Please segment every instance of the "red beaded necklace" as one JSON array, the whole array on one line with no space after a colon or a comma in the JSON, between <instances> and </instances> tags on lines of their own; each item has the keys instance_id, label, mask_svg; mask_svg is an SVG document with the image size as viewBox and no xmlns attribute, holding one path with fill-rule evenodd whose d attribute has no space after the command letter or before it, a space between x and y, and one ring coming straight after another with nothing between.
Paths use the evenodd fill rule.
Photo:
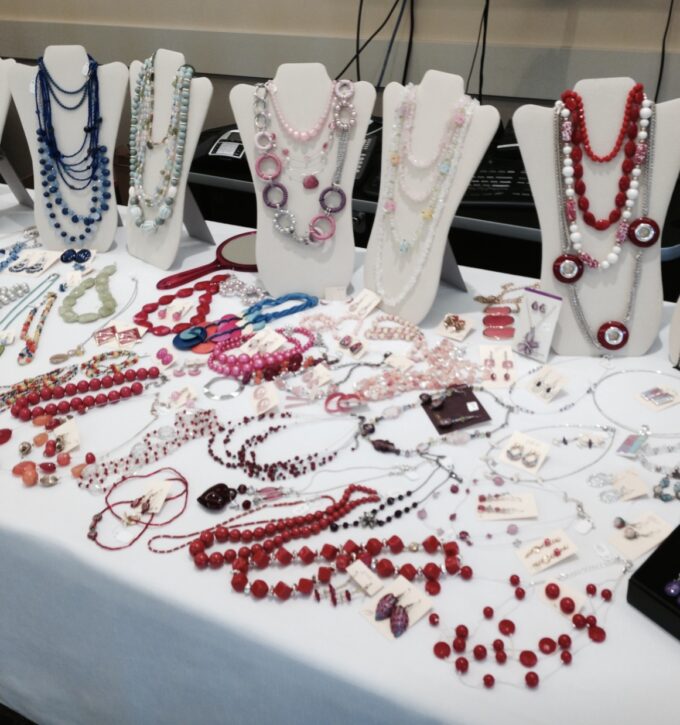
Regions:
<instances>
[{"instance_id":1,"label":"red beaded necklace","mask_svg":"<svg viewBox=\"0 0 680 725\"><path fill-rule=\"evenodd\" d=\"M145 304L133 318L134 323L149 330L154 336L165 336L171 334L177 334L193 326L203 325L206 321L210 308L213 296L219 292L220 283L228 279L229 275L219 274L208 280L201 280L192 287L181 288L174 294L163 295L154 303ZM196 291L203 292L199 295L195 313L187 322L179 322L172 327L165 325L154 325L148 320L148 316L156 311L161 307L167 306L177 299L188 298Z\"/></svg>"},{"instance_id":2,"label":"red beaded necklace","mask_svg":"<svg viewBox=\"0 0 680 725\"><path fill-rule=\"evenodd\" d=\"M163 527L177 520L186 510L188 497L188 483L185 477L173 468L167 467L147 474L124 477L111 486L105 497L105 508L93 515L87 535L89 539L101 548L110 551L116 551L128 548L135 544L149 528ZM160 522L156 521L156 514L147 512L143 498L123 500L112 502L111 497L115 491L127 482L136 479L146 479L157 476L166 470L175 475L165 479L172 482L178 482L181 487L180 491L166 497L165 504L181 498L182 502L180 510L169 518ZM129 506L133 509L139 508L139 524L141 528L137 534L128 542L119 546L113 546L102 543L97 528L104 515L108 512L119 521L125 521L114 509L124 506ZM147 515L147 519L141 520L143 515Z\"/></svg>"},{"instance_id":3,"label":"red beaded necklace","mask_svg":"<svg viewBox=\"0 0 680 725\"><path fill-rule=\"evenodd\" d=\"M617 223L621 217L621 210L625 205L627 191L630 185L630 176L634 166L634 158L637 148L635 141L638 133L637 122L639 118L640 107L644 98L644 86L638 83L633 86L627 96L622 122L615 142L610 152L604 155L599 155L594 152L590 143L582 97L576 91L566 90L561 97L566 107L571 113L571 139L562 139L566 142L571 141L572 146L571 157L573 164L574 189L578 200L577 204L583 215L583 219L586 224L600 231L606 230L613 224ZM603 164L612 161L620 152L623 147L625 157L621 166L622 174L619 180L613 208L606 217L597 218L590 209L590 202L586 194L587 188L583 178L584 171L582 161L583 153L594 162Z\"/></svg>"}]
</instances>

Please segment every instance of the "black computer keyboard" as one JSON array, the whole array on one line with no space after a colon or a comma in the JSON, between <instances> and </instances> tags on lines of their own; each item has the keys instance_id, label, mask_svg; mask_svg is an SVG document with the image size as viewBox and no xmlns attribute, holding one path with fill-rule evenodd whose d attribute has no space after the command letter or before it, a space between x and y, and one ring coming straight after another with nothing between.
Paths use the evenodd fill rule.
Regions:
<instances>
[{"instance_id":1,"label":"black computer keyboard","mask_svg":"<svg viewBox=\"0 0 680 725\"><path fill-rule=\"evenodd\" d=\"M533 206L533 200L526 172L521 163L508 162L500 163L496 160L481 165L472 180L461 203L471 206Z\"/></svg>"}]
</instances>

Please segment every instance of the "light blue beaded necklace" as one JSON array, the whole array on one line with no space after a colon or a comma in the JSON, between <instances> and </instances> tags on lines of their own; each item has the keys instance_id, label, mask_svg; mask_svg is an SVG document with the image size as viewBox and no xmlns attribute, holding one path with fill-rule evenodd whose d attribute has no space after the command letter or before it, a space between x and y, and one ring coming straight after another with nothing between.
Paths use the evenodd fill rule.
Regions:
<instances>
[{"instance_id":1,"label":"light blue beaded necklace","mask_svg":"<svg viewBox=\"0 0 680 725\"><path fill-rule=\"evenodd\" d=\"M146 59L138 76L132 101L129 145L130 151L130 184L129 213L136 225L144 232L153 233L171 217L174 203L183 168L190 97L190 88L194 70L192 66L183 65L178 68L173 84L173 95L169 125L164 138L155 143L152 137L154 111L155 54ZM151 195L144 191L144 177L146 152L158 146L166 146L166 161L159 181ZM155 218L147 218L147 212L155 212Z\"/></svg>"}]
</instances>

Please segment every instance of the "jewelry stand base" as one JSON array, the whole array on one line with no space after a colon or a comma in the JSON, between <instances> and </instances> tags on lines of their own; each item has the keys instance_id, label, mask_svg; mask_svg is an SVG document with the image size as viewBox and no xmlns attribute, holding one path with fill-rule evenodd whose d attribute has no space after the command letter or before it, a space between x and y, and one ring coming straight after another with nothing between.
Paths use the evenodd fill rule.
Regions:
<instances>
[{"instance_id":1,"label":"jewelry stand base","mask_svg":"<svg viewBox=\"0 0 680 725\"><path fill-rule=\"evenodd\" d=\"M466 293L468 290L450 244L450 242L446 244L442 266L441 275L442 280Z\"/></svg>"},{"instance_id":2,"label":"jewelry stand base","mask_svg":"<svg viewBox=\"0 0 680 725\"><path fill-rule=\"evenodd\" d=\"M191 238L212 245L216 244L214 238L189 186L187 184L185 195L183 214L183 223L188 233Z\"/></svg>"}]
</instances>

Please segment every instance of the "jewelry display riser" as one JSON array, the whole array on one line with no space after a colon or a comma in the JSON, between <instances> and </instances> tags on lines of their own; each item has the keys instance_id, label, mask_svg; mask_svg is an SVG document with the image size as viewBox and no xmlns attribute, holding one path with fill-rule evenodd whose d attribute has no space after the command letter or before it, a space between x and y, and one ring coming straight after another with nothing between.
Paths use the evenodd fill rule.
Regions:
<instances>
[{"instance_id":1,"label":"jewelry display riser","mask_svg":"<svg viewBox=\"0 0 680 725\"><path fill-rule=\"evenodd\" d=\"M397 306L382 302L382 308L416 324L426 316L432 305L438 288L451 223L463 196L498 127L500 116L496 108L484 104L475 108L465 139L457 170L442 208L438 226L433 232L435 236L416 284ZM450 117L464 95L464 81L460 76L433 70L428 70L417 88L415 120L412 133L413 151L419 156L429 158L435 154ZM367 249L365 265L365 285L377 292L379 272L383 275L386 289L399 290L413 272L413 254L417 254L417 249L403 255L398 248L384 248L382 273L378 268L378 246L381 242L385 224L385 184L381 186L376 215ZM405 87L398 83L390 83L385 89L383 96L383 125L381 179L386 179L389 173L397 110L404 96ZM401 229L412 230L417 226L423 205L398 204L394 212L396 225Z\"/></svg>"},{"instance_id":2,"label":"jewelry display riser","mask_svg":"<svg viewBox=\"0 0 680 725\"><path fill-rule=\"evenodd\" d=\"M213 83L207 78L193 78L191 82L183 166L173 205L173 212L170 218L153 232L146 232L137 226L128 211L125 215L125 225L127 236L127 248L130 254L161 269L168 269L175 259L181 241L185 209L188 174L213 93ZM179 67L185 64L185 56L181 53L160 48L155 54L154 75L154 97L152 138L158 138L170 122L173 91L172 83ZM166 159L166 146L162 145L151 149L147 149L145 165L145 190L153 190L164 167ZM136 60L129 65L130 97L134 97L136 83L143 64Z\"/></svg>"},{"instance_id":3,"label":"jewelry display riser","mask_svg":"<svg viewBox=\"0 0 680 725\"><path fill-rule=\"evenodd\" d=\"M336 227L335 236L319 246L302 244L277 232L272 225L272 210L265 205L261 193L262 181L257 177L255 165L253 106L255 86L240 83L230 92L230 101L256 188L257 216L256 256L260 279L270 294L279 295L296 291L321 296L330 288L347 288L352 277L354 258L354 240L351 203L352 189L366 132L375 101L377 91L369 82L354 83L353 103L356 111L355 125L350 133L340 185L347 196L345 208L334 217ZM295 128L309 129L315 124L331 93L332 82L325 67L317 62L279 65L273 81L289 122ZM301 183L290 183L285 179L288 195L288 207L296 216L298 230L306 228L310 220L320 212L319 195L330 179L336 162L334 147L324 168L319 174L319 187L307 190ZM291 143L279 126L276 114L271 113L271 127L280 143ZM324 138L321 132L311 150L318 151Z\"/></svg>"},{"instance_id":4,"label":"jewelry display riser","mask_svg":"<svg viewBox=\"0 0 680 725\"><path fill-rule=\"evenodd\" d=\"M565 298L552 345L559 355L597 355L602 353L582 333L568 298L569 290L553 275L553 262L562 254L559 200L553 130L554 112L552 108L526 105L519 108L513 116L513 123L538 214L542 236L541 289ZM606 321L621 320L627 305L638 248L626 240L617 264L605 270L586 270L578 282L578 296L591 329L595 330ZM676 141L676 130L680 121L680 99L656 104L655 150L650 169L649 216L662 226L680 168L680 146ZM627 345L610 354L624 356L638 356L647 352L657 338L660 325L663 297L662 293L660 247L658 243L644 250L636 299L631 320L627 325L630 335ZM592 148L602 155L608 151L619 129L626 98L635 81L630 77L579 80L572 88L582 96ZM582 160L591 208L596 216L608 210L619 188L618 183L621 172L620 155L609 164L596 164L585 156ZM579 224L584 249L597 256L604 252L602 234L584 224ZM638 202L632 217L640 216ZM607 244L615 237L613 226Z\"/></svg>"},{"instance_id":5,"label":"jewelry display riser","mask_svg":"<svg viewBox=\"0 0 680 725\"><path fill-rule=\"evenodd\" d=\"M128 70L122 62L114 62L98 67L100 117L102 121L99 134L100 145L106 146L111 175L113 181L113 156L128 80ZM35 101L35 83L38 67L16 63L10 70L10 88L28 144L32 162L34 179L41 179L41 168L36 135L37 124ZM87 76L88 56L84 47L73 45L47 46L43 54L44 61L51 74L60 86L67 89L80 87ZM66 113L59 109L52 119L60 147L64 153L72 153L80 146L87 117L87 104L83 104L77 111ZM104 213L93 234L86 242L86 246L100 252L106 251L112 246L118 223L118 217L112 184L109 209ZM51 250L65 249L68 245L60 239L50 225L45 199L39 191L35 199L35 221L43 245ZM89 209L92 191L88 188L77 191L67 188L62 183L65 202L78 213L83 214Z\"/></svg>"}]
</instances>

